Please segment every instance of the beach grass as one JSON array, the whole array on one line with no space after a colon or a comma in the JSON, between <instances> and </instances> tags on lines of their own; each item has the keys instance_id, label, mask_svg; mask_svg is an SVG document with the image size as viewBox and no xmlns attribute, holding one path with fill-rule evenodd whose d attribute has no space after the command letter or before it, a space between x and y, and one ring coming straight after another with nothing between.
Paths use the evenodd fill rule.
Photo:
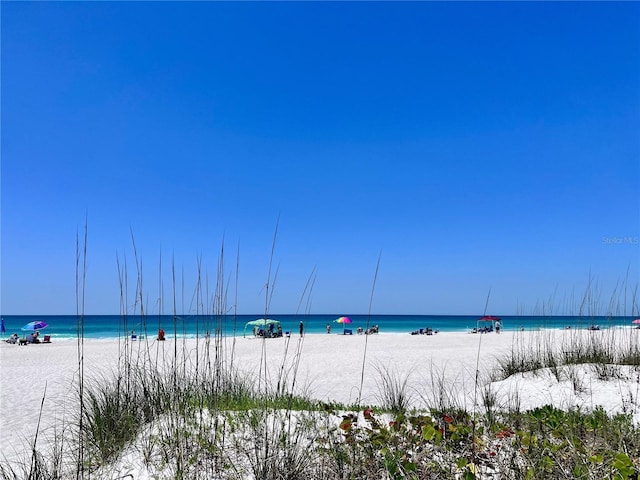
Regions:
<instances>
[{"instance_id":1,"label":"beach grass","mask_svg":"<svg viewBox=\"0 0 640 480\"><path fill-rule=\"evenodd\" d=\"M590 365L600 373L600 377L607 378L616 376L607 373L617 370L614 366L625 366L640 367L640 337L636 329L624 328L611 328L606 330L581 330L569 329L564 331L561 342L556 342L556 336L549 332L539 331L532 340L531 335L522 336L514 341L509 354L499 359L497 372L498 378L504 379L519 373L538 371L549 367L557 376L560 367L572 365Z\"/></svg>"}]
</instances>

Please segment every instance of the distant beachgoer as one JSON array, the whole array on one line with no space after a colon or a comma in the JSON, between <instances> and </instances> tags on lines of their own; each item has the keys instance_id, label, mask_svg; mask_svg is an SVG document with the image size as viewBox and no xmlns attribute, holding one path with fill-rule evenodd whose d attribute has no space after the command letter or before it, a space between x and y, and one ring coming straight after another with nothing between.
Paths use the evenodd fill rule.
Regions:
<instances>
[{"instance_id":1,"label":"distant beachgoer","mask_svg":"<svg viewBox=\"0 0 640 480\"><path fill-rule=\"evenodd\" d=\"M496 321L495 324L495 330L498 335L500 333L501 325L500 321Z\"/></svg>"},{"instance_id":2,"label":"distant beachgoer","mask_svg":"<svg viewBox=\"0 0 640 480\"><path fill-rule=\"evenodd\" d=\"M304 325L302 321L300 321L299 326L299 332L301 337L303 336L304 330Z\"/></svg>"},{"instance_id":3,"label":"distant beachgoer","mask_svg":"<svg viewBox=\"0 0 640 480\"><path fill-rule=\"evenodd\" d=\"M331 325L329 324L327 324L327 333L330 334L331 332Z\"/></svg>"}]
</instances>

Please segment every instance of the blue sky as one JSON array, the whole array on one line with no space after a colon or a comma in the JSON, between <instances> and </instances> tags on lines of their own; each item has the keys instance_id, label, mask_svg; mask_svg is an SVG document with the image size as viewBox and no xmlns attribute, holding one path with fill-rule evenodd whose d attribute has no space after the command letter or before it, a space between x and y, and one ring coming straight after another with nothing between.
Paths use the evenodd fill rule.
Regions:
<instances>
[{"instance_id":1,"label":"blue sky","mask_svg":"<svg viewBox=\"0 0 640 480\"><path fill-rule=\"evenodd\" d=\"M136 272L131 231L142 267L144 305L149 314L158 312L158 298L163 296L166 314L172 312L171 263L176 267L178 310L190 311L199 267L209 295L215 290L221 248L224 242L223 279L229 290L226 306L242 313L262 313L274 231L278 228L273 264L277 274L269 311L294 314L303 298L304 312L345 314L367 313L378 257L380 264L372 305L372 313L439 314L481 314L490 289L489 311L496 314L535 313L574 313L590 280L596 309L605 310L611 300L631 315L632 302L619 294L621 283L637 289L640 269L640 3L415 2L244 3L196 2L1 2L2 216L2 314L74 314L76 235L88 224L86 313L120 313L118 259L129 271L127 309L132 310ZM314 283L308 297L302 295L310 277Z\"/></svg>"}]
</instances>

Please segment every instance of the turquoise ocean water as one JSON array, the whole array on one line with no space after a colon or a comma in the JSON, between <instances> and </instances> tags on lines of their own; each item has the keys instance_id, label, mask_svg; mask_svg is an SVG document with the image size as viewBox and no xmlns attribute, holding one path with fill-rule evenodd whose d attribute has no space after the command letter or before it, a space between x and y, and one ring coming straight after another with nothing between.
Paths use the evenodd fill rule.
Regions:
<instances>
[{"instance_id":1,"label":"turquoise ocean water","mask_svg":"<svg viewBox=\"0 0 640 480\"><path fill-rule=\"evenodd\" d=\"M169 338L175 335L182 337L211 334L235 335L242 336L247 322L265 316L258 314L220 317L203 315L193 316L186 315L177 317L167 315L161 316L151 316L89 315L84 317L84 337L88 339L102 339L117 338L135 330L137 334L145 334L155 337L159 328L163 328ZM430 328L444 332L464 332L476 327L480 316L430 315L365 315L331 314L311 315L269 314L269 317L280 321L284 331L298 332L300 320L304 323L305 333L326 333L327 324L332 325L332 334L342 334L343 326L334 322L340 316L347 315L354 323L344 326L355 331L358 326L364 329L378 324L380 333L407 334L422 328ZM554 328L587 328L593 325L598 325L603 329L619 326L631 327L631 321L636 317L618 316L614 317L558 316L501 316L503 329L508 330L532 330ZM22 336L21 327L34 320L42 320L49 325L40 334L50 334L53 340L71 340L77 337L79 323L76 315L49 315L26 316L2 315L6 330L5 337L15 332Z\"/></svg>"}]
</instances>

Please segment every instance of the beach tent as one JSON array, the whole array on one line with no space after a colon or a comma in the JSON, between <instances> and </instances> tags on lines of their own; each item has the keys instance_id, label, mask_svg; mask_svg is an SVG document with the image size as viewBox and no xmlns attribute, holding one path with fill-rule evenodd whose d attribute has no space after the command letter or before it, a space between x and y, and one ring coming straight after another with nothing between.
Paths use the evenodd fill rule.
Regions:
<instances>
[{"instance_id":1,"label":"beach tent","mask_svg":"<svg viewBox=\"0 0 640 480\"><path fill-rule=\"evenodd\" d=\"M501 318L496 316L488 315L489 316L484 316L478 319L476 331L479 331L477 332L483 331L480 329L486 328L486 326L487 322L490 326L491 330L493 330L496 322L501 321Z\"/></svg>"},{"instance_id":2,"label":"beach tent","mask_svg":"<svg viewBox=\"0 0 640 480\"><path fill-rule=\"evenodd\" d=\"M274 330L278 330L281 331L280 321L272 319L261 318L256 320L250 321L246 323L244 331L244 336L246 336L246 331L248 327L252 328L257 326L262 330L268 329L270 325L274 325Z\"/></svg>"}]
</instances>

